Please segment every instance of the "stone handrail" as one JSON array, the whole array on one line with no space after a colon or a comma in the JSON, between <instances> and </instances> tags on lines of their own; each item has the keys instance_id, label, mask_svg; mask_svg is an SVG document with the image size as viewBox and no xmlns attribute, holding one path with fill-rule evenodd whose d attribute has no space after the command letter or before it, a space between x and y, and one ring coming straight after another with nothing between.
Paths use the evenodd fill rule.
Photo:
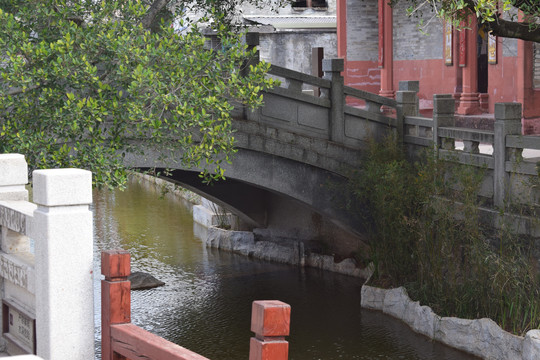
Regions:
<instances>
[{"instance_id":1,"label":"stone handrail","mask_svg":"<svg viewBox=\"0 0 540 360\"><path fill-rule=\"evenodd\" d=\"M33 203L28 201L28 193L25 187L28 181L28 170L23 154L1 154L0 159L0 230L1 234L0 265L0 275L3 279L2 305L3 337L8 353L24 353L35 354L48 360L74 359L85 360L94 358L93 278L93 259L92 215L88 205L92 202L91 172L85 170L69 169L37 170L33 172ZM19 323L8 320L16 318Z\"/></svg>"},{"instance_id":2,"label":"stone handrail","mask_svg":"<svg viewBox=\"0 0 540 360\"><path fill-rule=\"evenodd\" d=\"M332 85L332 81L322 78L299 72L282 67L275 65L271 65L269 72L269 74L284 78L291 82L295 81L319 87L329 89Z\"/></svg>"},{"instance_id":3,"label":"stone handrail","mask_svg":"<svg viewBox=\"0 0 540 360\"><path fill-rule=\"evenodd\" d=\"M131 287L128 278L130 274L130 253L124 250L109 250L101 253L101 264L102 274L105 278L102 282L102 360L125 359L174 360L209 360L205 357L161 338L131 323ZM288 342L283 338L289 335L290 317L290 306L280 301L254 301L252 306L251 329L256 335L250 341L249 360L288 360Z\"/></svg>"},{"instance_id":4,"label":"stone handrail","mask_svg":"<svg viewBox=\"0 0 540 360\"><path fill-rule=\"evenodd\" d=\"M487 172L486 180L492 178L492 181L485 181L482 187L480 195L489 198L495 207L499 209L506 209L511 204L530 204L531 199L536 202L531 205L538 207L540 196L535 188L529 187L531 194L523 195L524 185L531 176L538 177L538 163L523 158L522 154L524 149L540 150L540 136L521 136L521 103L496 103L495 108L495 120L494 131L487 131L455 127L454 115L455 101L450 95L434 95L433 119L423 118L416 114L404 117L404 143L413 147L433 147L437 155L441 158L450 159L461 163L485 168ZM480 144L493 147L493 153L480 153ZM457 150L456 146L457 141L463 142L463 150Z\"/></svg>"},{"instance_id":5,"label":"stone handrail","mask_svg":"<svg viewBox=\"0 0 540 360\"><path fill-rule=\"evenodd\" d=\"M341 74L344 68L343 59L323 59L322 67L324 74L323 79L274 65L269 69L269 74L282 79L282 86L264 92L265 106L254 112L244 114L245 118L273 127L284 129L299 134L331 141L335 143L353 148L363 148L366 142L373 134L380 133L381 128L391 127L400 130L403 116L409 113L406 104L399 100L407 97L398 96L397 100L391 99L343 85L345 80ZM346 104L348 100L356 104L360 102L364 105L353 106Z\"/></svg>"}]
</instances>

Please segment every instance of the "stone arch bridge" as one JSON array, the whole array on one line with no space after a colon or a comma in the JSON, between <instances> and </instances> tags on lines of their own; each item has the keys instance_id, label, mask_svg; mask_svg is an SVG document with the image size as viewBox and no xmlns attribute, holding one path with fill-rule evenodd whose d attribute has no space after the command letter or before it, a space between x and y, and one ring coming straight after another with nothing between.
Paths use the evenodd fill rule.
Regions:
<instances>
[{"instance_id":1,"label":"stone arch bridge","mask_svg":"<svg viewBox=\"0 0 540 360\"><path fill-rule=\"evenodd\" d=\"M473 130L454 127L454 99L449 95L434 95L434 119L418 117L418 81L401 82L395 100L345 86L341 73L343 66L343 59L324 59L323 64L324 77L320 78L275 66L271 66L270 75L281 80L281 86L264 93L264 106L256 111L236 108L234 116L238 152L231 165L225 166L227 180L217 182L210 186L202 184L195 169L185 169L179 164L167 164L166 167L175 169L170 178L182 185L227 208L241 218L241 226L250 230L255 229L259 237L277 239L292 239L320 243L324 250L348 256L363 246L363 230L355 214L347 210L347 202L352 200L347 194L347 176L356 169L369 140L382 138L391 131L396 132L406 151L412 154L422 148L435 146L439 156L457 156L462 162L489 167L488 180L481 190L482 196L491 197L495 206L503 204L503 197L512 193L511 187L502 185L508 175L506 162L511 151L520 157L524 147L540 150L540 139L520 136L518 125L521 119L521 106L517 104L500 104L496 113L495 132ZM127 159L138 168L160 167L159 155L150 153L145 157ZM522 161L518 166L524 176L535 175L534 165ZM479 143L493 144L493 155L481 154L478 150ZM464 150L454 150L456 141L464 143ZM497 123L504 128L497 138Z\"/></svg>"}]
</instances>

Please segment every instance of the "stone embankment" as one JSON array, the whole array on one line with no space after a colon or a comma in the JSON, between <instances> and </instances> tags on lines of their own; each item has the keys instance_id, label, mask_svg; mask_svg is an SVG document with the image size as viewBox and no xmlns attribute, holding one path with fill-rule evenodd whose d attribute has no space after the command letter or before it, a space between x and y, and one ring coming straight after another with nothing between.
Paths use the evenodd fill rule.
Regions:
<instances>
[{"instance_id":1,"label":"stone embankment","mask_svg":"<svg viewBox=\"0 0 540 360\"><path fill-rule=\"evenodd\" d=\"M256 240L254 232L224 230L216 227L212 227L208 229L205 242L207 246L230 251L255 258L300 266L306 266L339 273L347 275L365 278L369 277L370 273L368 268L358 268L354 259L348 258L335 263L334 256L314 253L305 250L303 241L285 241L279 242Z\"/></svg>"},{"instance_id":2,"label":"stone embankment","mask_svg":"<svg viewBox=\"0 0 540 360\"><path fill-rule=\"evenodd\" d=\"M361 306L368 309L381 311L405 322L411 329L432 339L485 359L496 360L535 360L540 359L540 330L531 330L523 337L514 335L501 329L493 320L487 318L471 320L452 317L441 317L434 313L430 307L421 305L417 302L411 300L403 287L387 290L364 285L361 294Z\"/></svg>"}]
</instances>

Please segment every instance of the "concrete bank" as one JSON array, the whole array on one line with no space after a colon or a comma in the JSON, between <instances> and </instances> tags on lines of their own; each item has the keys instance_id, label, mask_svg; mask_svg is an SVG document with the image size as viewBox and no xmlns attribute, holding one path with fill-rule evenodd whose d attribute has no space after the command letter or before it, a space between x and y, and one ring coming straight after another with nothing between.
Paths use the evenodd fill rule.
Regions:
<instances>
[{"instance_id":1,"label":"concrete bank","mask_svg":"<svg viewBox=\"0 0 540 360\"><path fill-rule=\"evenodd\" d=\"M486 359L495 360L534 360L540 359L540 330L530 330L525 337L517 336L503 330L492 320L487 318L473 320L450 317L441 317L434 313L430 307L420 305L418 301L412 301L403 287L388 290L364 285L361 294L361 307L381 311L405 322L411 329L432 339L443 343L449 346Z\"/></svg>"}]
</instances>

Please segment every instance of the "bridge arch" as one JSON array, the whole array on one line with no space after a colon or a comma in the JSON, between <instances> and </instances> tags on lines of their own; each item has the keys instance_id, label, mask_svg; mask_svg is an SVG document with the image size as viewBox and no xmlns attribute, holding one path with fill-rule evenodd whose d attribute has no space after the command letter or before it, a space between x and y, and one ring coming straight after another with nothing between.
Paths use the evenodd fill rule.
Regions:
<instances>
[{"instance_id":1,"label":"bridge arch","mask_svg":"<svg viewBox=\"0 0 540 360\"><path fill-rule=\"evenodd\" d=\"M244 227L249 230L258 229L272 237L331 242L336 249L340 248L348 254L362 245L363 236L358 218L346 209L347 196L344 194L347 187L345 176L305 163L263 152L240 148L231 163L224 166L226 179L207 185L202 182L197 169L187 169L179 163L160 164L157 156L134 157L129 160L132 165L139 168L166 167L173 170L167 177L180 185L201 195L210 200L223 206L239 217Z\"/></svg>"}]
</instances>

